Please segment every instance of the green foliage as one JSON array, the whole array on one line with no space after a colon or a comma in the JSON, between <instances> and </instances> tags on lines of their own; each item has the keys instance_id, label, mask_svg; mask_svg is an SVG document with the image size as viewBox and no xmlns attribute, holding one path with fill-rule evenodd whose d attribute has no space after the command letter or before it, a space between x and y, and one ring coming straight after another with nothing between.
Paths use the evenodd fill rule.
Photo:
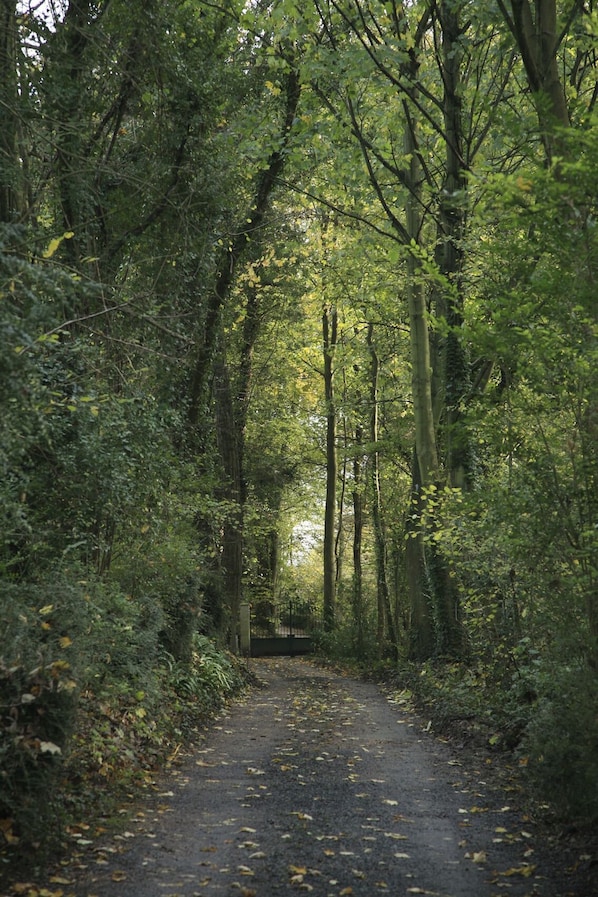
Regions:
<instances>
[{"instance_id":1,"label":"green foliage","mask_svg":"<svg viewBox=\"0 0 598 897\"><path fill-rule=\"evenodd\" d=\"M23 583L0 582L0 616L3 622L0 686L0 702L5 710L0 737L1 814L13 820L20 836L27 841L44 835L57 805L57 787L59 774L76 728L79 696L91 689L99 694L124 687L129 691L142 688L151 692L152 673L158 659L158 631L161 618L157 609L142 601L134 602L97 581L76 580L63 574L48 574L43 581Z\"/></svg>"},{"instance_id":2,"label":"green foliage","mask_svg":"<svg viewBox=\"0 0 598 897\"><path fill-rule=\"evenodd\" d=\"M587 823L595 823L598 818L598 720L595 712L598 701L598 679L595 672L573 663L571 665L545 669L542 679L543 686L533 717L528 726L522 748L528 758L526 769L531 782L541 800L547 801L559 816Z\"/></svg>"},{"instance_id":3,"label":"green foliage","mask_svg":"<svg viewBox=\"0 0 598 897\"><path fill-rule=\"evenodd\" d=\"M20 832L33 841L42 834L52 814L52 798L65 751L76 720L77 697L84 674L84 662L80 645L91 622L90 610L82 589L60 576L45 583L17 584L0 583L0 616L2 620L0 670L0 704L3 708L0 735L0 815L16 819Z\"/></svg>"},{"instance_id":4,"label":"green foliage","mask_svg":"<svg viewBox=\"0 0 598 897\"><path fill-rule=\"evenodd\" d=\"M173 663L170 672L170 681L177 694L187 699L192 699L202 712L212 711L222 704L223 699L239 689L243 681L243 673L238 661L218 649L212 640L197 633L193 639L193 649L191 664Z\"/></svg>"}]
</instances>

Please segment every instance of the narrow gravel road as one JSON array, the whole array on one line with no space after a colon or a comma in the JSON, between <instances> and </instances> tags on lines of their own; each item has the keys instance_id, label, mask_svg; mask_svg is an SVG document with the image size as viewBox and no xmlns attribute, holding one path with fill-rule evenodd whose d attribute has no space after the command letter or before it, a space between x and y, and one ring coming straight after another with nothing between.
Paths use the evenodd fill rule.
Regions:
<instances>
[{"instance_id":1,"label":"narrow gravel road","mask_svg":"<svg viewBox=\"0 0 598 897\"><path fill-rule=\"evenodd\" d=\"M252 667L264 684L220 719L197 753L139 811L129 831L104 845L89 847L76 879L63 893L80 897L263 897L304 892L320 897L427 894L442 897L494 897L498 895L561 897L574 893L565 873L560 882L543 870L531 824L507 806L508 798L485 783L483 771L467 768L447 746L422 730L422 723L391 701L376 686L319 669L303 659L251 660Z\"/></svg>"}]
</instances>

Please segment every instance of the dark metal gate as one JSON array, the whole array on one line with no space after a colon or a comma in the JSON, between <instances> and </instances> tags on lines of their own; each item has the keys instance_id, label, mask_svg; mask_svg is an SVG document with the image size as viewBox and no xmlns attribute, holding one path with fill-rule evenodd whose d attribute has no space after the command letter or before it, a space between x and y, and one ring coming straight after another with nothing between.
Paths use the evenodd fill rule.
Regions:
<instances>
[{"instance_id":1,"label":"dark metal gate","mask_svg":"<svg viewBox=\"0 0 598 897\"><path fill-rule=\"evenodd\" d=\"M302 655L311 653L314 649L314 637L322 628L321 614L308 603L296 599L278 603L267 601L256 602L251 608L250 621L250 656Z\"/></svg>"}]
</instances>

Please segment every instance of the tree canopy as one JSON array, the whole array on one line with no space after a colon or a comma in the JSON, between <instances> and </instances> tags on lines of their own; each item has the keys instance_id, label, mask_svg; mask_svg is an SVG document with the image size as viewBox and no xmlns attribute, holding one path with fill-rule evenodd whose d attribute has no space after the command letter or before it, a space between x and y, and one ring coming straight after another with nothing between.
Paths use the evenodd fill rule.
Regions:
<instances>
[{"instance_id":1,"label":"tree canopy","mask_svg":"<svg viewBox=\"0 0 598 897\"><path fill-rule=\"evenodd\" d=\"M598 814L595 700L598 690L598 326L596 305L598 146L596 43L598 12L592 0L412 0L328 0L257 2L66 0L40 4L3 0L0 38L0 606L10 634L0 668L7 706L21 707L33 656L48 674L44 689L72 702L109 673L117 678L142 643L148 667L190 662L195 632L206 633L237 651L240 605L273 605L295 594L325 616L322 650L355 656L365 662L446 664L480 705L487 700L517 733L539 782L552 782L555 802ZM18 713L30 761L37 762L41 743L66 741L70 728L46 734ZM555 774L574 744L579 760L565 786ZM9 726L2 733L8 758L16 750ZM102 639L116 646L100 661Z\"/></svg>"}]
</instances>

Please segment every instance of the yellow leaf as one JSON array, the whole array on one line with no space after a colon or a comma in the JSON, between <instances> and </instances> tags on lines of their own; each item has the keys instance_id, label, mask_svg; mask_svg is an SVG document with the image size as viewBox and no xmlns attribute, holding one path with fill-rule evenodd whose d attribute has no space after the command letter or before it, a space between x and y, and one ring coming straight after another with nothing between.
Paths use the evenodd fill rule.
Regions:
<instances>
[{"instance_id":1,"label":"yellow leaf","mask_svg":"<svg viewBox=\"0 0 598 897\"><path fill-rule=\"evenodd\" d=\"M520 875L524 877L530 877L536 869L536 865L526 865L519 867L513 867L504 872L499 874L505 877L508 877L516 875Z\"/></svg>"},{"instance_id":2,"label":"yellow leaf","mask_svg":"<svg viewBox=\"0 0 598 897\"><path fill-rule=\"evenodd\" d=\"M72 641L68 636L64 636L59 639L59 643L61 647L62 648L66 648L72 645Z\"/></svg>"},{"instance_id":3,"label":"yellow leaf","mask_svg":"<svg viewBox=\"0 0 598 897\"><path fill-rule=\"evenodd\" d=\"M294 875L303 875L307 874L307 868L305 867L298 867L293 865L289 865L289 872Z\"/></svg>"},{"instance_id":4,"label":"yellow leaf","mask_svg":"<svg viewBox=\"0 0 598 897\"><path fill-rule=\"evenodd\" d=\"M52 257L55 253L61 244L65 239L70 239L74 236L74 232L68 231L61 236L52 239L43 253L42 256L44 259L48 259Z\"/></svg>"},{"instance_id":5,"label":"yellow leaf","mask_svg":"<svg viewBox=\"0 0 598 897\"><path fill-rule=\"evenodd\" d=\"M111 874L111 879L116 882L120 882L126 880L127 876L126 872L117 870Z\"/></svg>"},{"instance_id":6,"label":"yellow leaf","mask_svg":"<svg viewBox=\"0 0 598 897\"><path fill-rule=\"evenodd\" d=\"M41 616L45 616L49 614L53 611L55 605L51 604L45 606L41 608L38 612Z\"/></svg>"}]
</instances>

